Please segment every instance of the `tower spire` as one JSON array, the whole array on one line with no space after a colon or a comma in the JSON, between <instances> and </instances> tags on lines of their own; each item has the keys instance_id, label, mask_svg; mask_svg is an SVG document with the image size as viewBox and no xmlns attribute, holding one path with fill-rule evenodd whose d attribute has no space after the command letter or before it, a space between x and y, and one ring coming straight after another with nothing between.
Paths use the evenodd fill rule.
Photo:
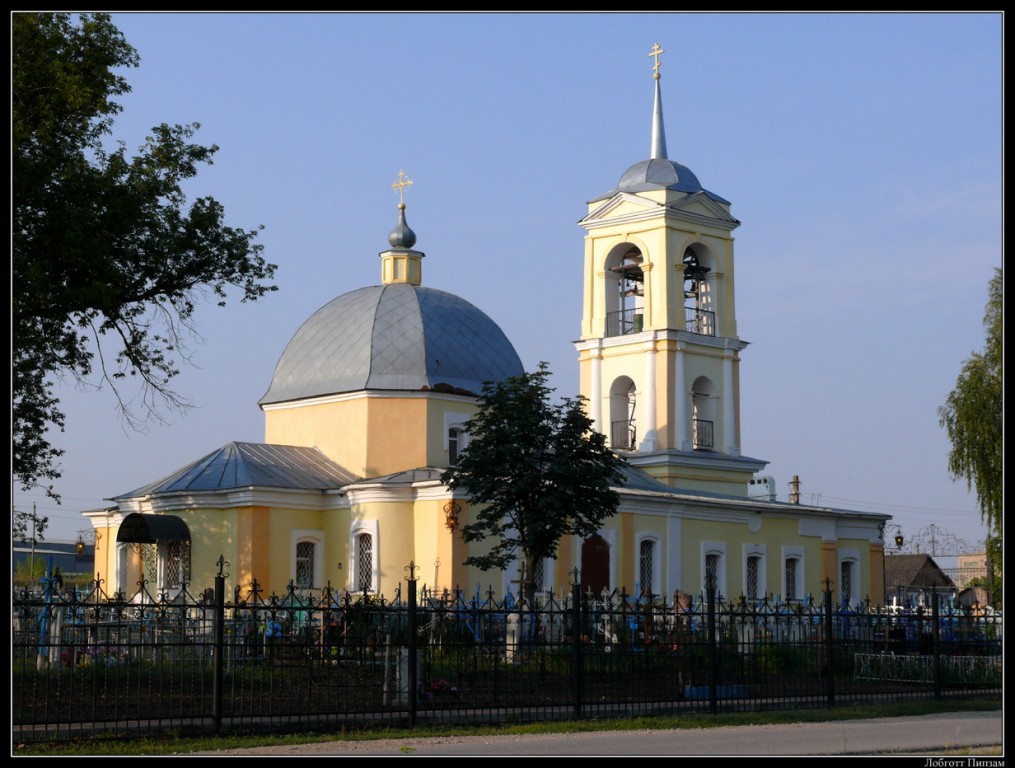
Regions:
<instances>
[{"instance_id":1,"label":"tower spire","mask_svg":"<svg viewBox=\"0 0 1015 768\"><path fill-rule=\"evenodd\" d=\"M666 143L663 119L659 69L660 67L659 57L664 51L656 42L648 55L654 57L653 74L655 82L655 90L652 129L650 159L667 159Z\"/></svg>"}]
</instances>

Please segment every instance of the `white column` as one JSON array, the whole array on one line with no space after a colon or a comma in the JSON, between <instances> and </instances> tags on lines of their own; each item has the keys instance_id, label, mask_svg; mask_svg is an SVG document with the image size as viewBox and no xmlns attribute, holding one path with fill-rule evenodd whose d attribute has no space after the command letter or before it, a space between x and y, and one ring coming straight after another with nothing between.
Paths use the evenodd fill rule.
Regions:
<instances>
[{"instance_id":1,"label":"white column","mask_svg":"<svg viewBox=\"0 0 1015 768\"><path fill-rule=\"evenodd\" d=\"M736 432L735 427L735 419L733 377L733 367L732 352L723 358L723 420L724 452L729 455L738 456L740 452L735 439Z\"/></svg>"},{"instance_id":2,"label":"white column","mask_svg":"<svg viewBox=\"0 0 1015 768\"><path fill-rule=\"evenodd\" d=\"M646 361L644 394L641 411L641 419L643 426L643 437L640 447L640 451L647 452L656 450L658 446L657 435L656 377L656 359L655 336L654 331L650 349L646 353Z\"/></svg>"},{"instance_id":3,"label":"white column","mask_svg":"<svg viewBox=\"0 0 1015 768\"><path fill-rule=\"evenodd\" d=\"M602 361L601 342L597 342L596 346L590 350L591 363L590 374L590 417L593 422L593 429L605 435L602 423Z\"/></svg>"},{"instance_id":4,"label":"white column","mask_svg":"<svg viewBox=\"0 0 1015 768\"><path fill-rule=\"evenodd\" d=\"M683 348L678 347L675 354L675 447L680 450L690 450L687 402L687 391L684 354Z\"/></svg>"}]
</instances>

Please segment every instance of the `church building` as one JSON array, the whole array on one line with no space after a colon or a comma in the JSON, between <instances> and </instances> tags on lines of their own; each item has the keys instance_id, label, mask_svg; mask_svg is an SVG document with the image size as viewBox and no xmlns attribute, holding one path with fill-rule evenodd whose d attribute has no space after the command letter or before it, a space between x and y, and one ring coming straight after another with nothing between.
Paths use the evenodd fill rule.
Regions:
<instances>
[{"instance_id":1,"label":"church building","mask_svg":"<svg viewBox=\"0 0 1015 768\"><path fill-rule=\"evenodd\" d=\"M342 294L309 317L282 352L260 406L265 416L265 443L229 443L163 479L114 497L110 509L84 513L95 530L95 571L105 590L133 595L143 574L151 594L174 594L186 583L195 592L211 585L220 555L229 563L227 592L257 582L265 593L325 587L390 596L404 580L411 560L422 583L430 587L517 593L518 572L483 572L463 564L471 548L455 532L470 516L468 501L442 484L439 477L469 445L465 425L476 412L484 383L523 374L523 366L509 339L492 319L466 299L423 285L423 255L406 220L403 191L413 182L398 174L398 220L380 257L381 283ZM741 453L739 370L746 342L739 337L735 308L734 219L729 201L703 187L691 169L667 158L657 46L653 50L654 99L649 157L627 168L615 188L592 199L580 224L585 231L583 269L575 258L575 280L582 279L583 306L577 350L581 389L596 427L626 464L618 512L590 539L562 538L557 559L541 562L534 577L539 591L566 589L576 567L584 588L672 596L679 591L698 594L711 582L723 596L801 600L830 583L840 604L884 595L883 515L776 501L766 462Z\"/></svg>"}]
</instances>

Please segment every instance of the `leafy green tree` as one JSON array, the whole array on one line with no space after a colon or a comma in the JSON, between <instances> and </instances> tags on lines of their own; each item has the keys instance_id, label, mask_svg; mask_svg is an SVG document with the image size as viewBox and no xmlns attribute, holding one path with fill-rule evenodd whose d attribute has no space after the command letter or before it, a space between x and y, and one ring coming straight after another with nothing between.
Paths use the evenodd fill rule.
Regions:
<instances>
[{"instance_id":1,"label":"leafy green tree","mask_svg":"<svg viewBox=\"0 0 1015 768\"><path fill-rule=\"evenodd\" d=\"M138 56L106 14L12 13L12 474L24 488L43 487L55 498L50 481L60 477L59 450L50 443L49 433L64 427L65 419L53 381L68 376L85 383L93 374L113 391L126 422L137 429L168 408L186 408L187 402L169 386L181 360L187 360L186 338L193 335L196 306L208 297L223 305L234 288L244 301L257 299L271 291L275 266L261 258L262 246L254 242L257 232L227 227L222 206L212 197L197 198L190 206L181 186L218 150L189 142L199 125L158 125L132 158L122 142L107 146L114 116L122 109L113 99L130 91L122 69L139 66ZM128 377L140 387L140 394L128 398L122 388Z\"/></svg>"},{"instance_id":2,"label":"leafy green tree","mask_svg":"<svg viewBox=\"0 0 1015 768\"><path fill-rule=\"evenodd\" d=\"M606 445L604 436L593 430L581 396L551 402L547 363L541 363L538 371L484 386L478 413L465 426L469 440L455 467L448 468L441 480L450 487L464 490L472 509L472 521L460 528L464 542L493 542L488 552L469 556L465 562L483 570L504 569L519 556L525 565L525 596L531 601L534 594L533 568L544 558L556 558L559 539L567 534L589 537L616 511L620 499L614 488L622 479L623 462Z\"/></svg>"},{"instance_id":3,"label":"leafy green tree","mask_svg":"<svg viewBox=\"0 0 1015 768\"><path fill-rule=\"evenodd\" d=\"M1003 529L1003 271L997 267L988 287L988 299L984 317L985 345L982 351L973 353L963 366L955 387L939 411L940 424L947 431L952 447L948 459L948 468L953 479L965 479L970 489L975 489L982 519L988 526L987 556L995 573L1001 573Z\"/></svg>"}]
</instances>

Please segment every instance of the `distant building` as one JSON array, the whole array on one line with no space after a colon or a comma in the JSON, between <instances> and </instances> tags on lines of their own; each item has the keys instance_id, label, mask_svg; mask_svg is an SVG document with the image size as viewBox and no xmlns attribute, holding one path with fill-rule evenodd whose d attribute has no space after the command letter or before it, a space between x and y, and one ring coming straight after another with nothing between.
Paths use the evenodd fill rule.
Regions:
<instances>
[{"instance_id":1,"label":"distant building","mask_svg":"<svg viewBox=\"0 0 1015 768\"><path fill-rule=\"evenodd\" d=\"M90 574L95 560L95 546L86 542L78 553L78 543L65 541L37 541L34 548L34 561L44 563L43 567L59 568L63 574ZM17 573L20 567L27 570L33 557L33 549L31 541L14 541L12 548L12 573Z\"/></svg>"},{"instance_id":2,"label":"distant building","mask_svg":"<svg viewBox=\"0 0 1015 768\"><path fill-rule=\"evenodd\" d=\"M986 551L966 554L957 555L956 573L954 579L960 588L968 587L974 579L986 580L988 573Z\"/></svg>"},{"instance_id":3,"label":"distant building","mask_svg":"<svg viewBox=\"0 0 1015 768\"><path fill-rule=\"evenodd\" d=\"M906 607L931 606L933 592L952 598L958 590L953 580L942 570L931 556L926 554L885 555L885 604Z\"/></svg>"}]
</instances>

